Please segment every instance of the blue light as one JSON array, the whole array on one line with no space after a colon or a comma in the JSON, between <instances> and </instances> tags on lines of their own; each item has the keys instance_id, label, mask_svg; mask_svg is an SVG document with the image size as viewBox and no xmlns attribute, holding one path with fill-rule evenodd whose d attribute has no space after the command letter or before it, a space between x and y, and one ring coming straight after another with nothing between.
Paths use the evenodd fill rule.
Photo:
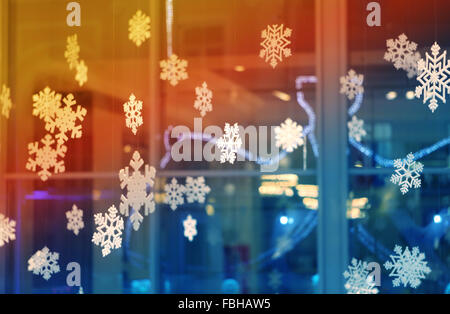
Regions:
<instances>
[{"instance_id":1,"label":"blue light","mask_svg":"<svg viewBox=\"0 0 450 314\"><path fill-rule=\"evenodd\" d=\"M442 217L439 215L434 215L433 220L435 221L433 222L437 224L442 222Z\"/></svg>"},{"instance_id":2,"label":"blue light","mask_svg":"<svg viewBox=\"0 0 450 314\"><path fill-rule=\"evenodd\" d=\"M281 216L280 219L280 223L284 225L288 223L288 217L284 216Z\"/></svg>"}]
</instances>

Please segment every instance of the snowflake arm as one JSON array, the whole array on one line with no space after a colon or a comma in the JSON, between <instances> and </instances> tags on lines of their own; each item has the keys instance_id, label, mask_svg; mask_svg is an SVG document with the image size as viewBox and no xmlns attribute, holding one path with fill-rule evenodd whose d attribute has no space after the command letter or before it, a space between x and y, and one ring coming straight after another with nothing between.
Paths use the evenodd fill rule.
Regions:
<instances>
[{"instance_id":1,"label":"snowflake arm","mask_svg":"<svg viewBox=\"0 0 450 314\"><path fill-rule=\"evenodd\" d=\"M377 294L379 290L375 287L375 283L369 273L367 269L368 265L367 263L353 258L347 270L343 274L346 280L345 287L348 294Z\"/></svg>"},{"instance_id":2,"label":"snowflake arm","mask_svg":"<svg viewBox=\"0 0 450 314\"><path fill-rule=\"evenodd\" d=\"M114 205L108 209L108 213L103 214L99 213L94 216L94 221L97 226L96 228L96 232L93 234L92 241L95 245L102 247L102 253L103 257L109 255L113 249L118 249L121 247L122 239L122 232L124 228L124 224L123 220L121 216L117 215L117 210Z\"/></svg>"},{"instance_id":3,"label":"snowflake arm","mask_svg":"<svg viewBox=\"0 0 450 314\"><path fill-rule=\"evenodd\" d=\"M242 146L242 142L239 131L239 127L237 123L232 126L228 123L225 124L224 134L217 142L217 147L221 150L220 163L230 162L232 165L236 159L236 154L241 147Z\"/></svg>"},{"instance_id":4,"label":"snowflake arm","mask_svg":"<svg viewBox=\"0 0 450 314\"><path fill-rule=\"evenodd\" d=\"M0 96L0 104L2 108L2 114L4 117L8 119L10 114L10 111L12 107L12 101L10 97L10 90L7 86L3 84L2 86L2 90Z\"/></svg>"},{"instance_id":5,"label":"snowflake arm","mask_svg":"<svg viewBox=\"0 0 450 314\"><path fill-rule=\"evenodd\" d=\"M4 246L7 243L16 239L15 232L16 222L13 220L6 217L2 214L0 214L0 247Z\"/></svg>"}]
</instances>

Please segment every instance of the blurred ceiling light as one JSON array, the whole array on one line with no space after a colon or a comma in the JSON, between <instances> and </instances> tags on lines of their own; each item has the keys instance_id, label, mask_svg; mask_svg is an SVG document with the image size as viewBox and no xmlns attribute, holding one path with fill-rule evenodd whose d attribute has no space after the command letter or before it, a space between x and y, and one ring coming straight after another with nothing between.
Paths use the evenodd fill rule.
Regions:
<instances>
[{"instance_id":1,"label":"blurred ceiling light","mask_svg":"<svg viewBox=\"0 0 450 314\"><path fill-rule=\"evenodd\" d=\"M350 219L357 219L364 218L365 216L365 214L358 208L351 208L351 209L347 211L347 218Z\"/></svg>"},{"instance_id":2,"label":"blurred ceiling light","mask_svg":"<svg viewBox=\"0 0 450 314\"><path fill-rule=\"evenodd\" d=\"M131 151L131 146L129 145L125 145L123 148L125 153L130 153Z\"/></svg>"},{"instance_id":3,"label":"blurred ceiling light","mask_svg":"<svg viewBox=\"0 0 450 314\"><path fill-rule=\"evenodd\" d=\"M289 94L276 90L272 92L272 96L273 95L279 99L283 101L287 101L286 102L291 100L291 96Z\"/></svg>"},{"instance_id":4,"label":"blurred ceiling light","mask_svg":"<svg viewBox=\"0 0 450 314\"><path fill-rule=\"evenodd\" d=\"M297 185L296 188L300 197L308 197L317 198L318 196L318 186L316 185Z\"/></svg>"},{"instance_id":5,"label":"blurred ceiling light","mask_svg":"<svg viewBox=\"0 0 450 314\"><path fill-rule=\"evenodd\" d=\"M241 65L236 65L234 68L235 71L237 72L241 72L245 71L245 67Z\"/></svg>"},{"instance_id":6,"label":"blurred ceiling light","mask_svg":"<svg viewBox=\"0 0 450 314\"><path fill-rule=\"evenodd\" d=\"M208 216L213 216L215 212L215 211L214 207L210 204L209 203L206 207L206 212Z\"/></svg>"},{"instance_id":7,"label":"blurred ceiling light","mask_svg":"<svg viewBox=\"0 0 450 314\"><path fill-rule=\"evenodd\" d=\"M318 200L314 198L303 198L303 205L307 208L313 210L317 210L318 208Z\"/></svg>"},{"instance_id":8,"label":"blurred ceiling light","mask_svg":"<svg viewBox=\"0 0 450 314\"><path fill-rule=\"evenodd\" d=\"M407 91L405 97L409 100L411 100L415 98L415 94L414 91Z\"/></svg>"},{"instance_id":9,"label":"blurred ceiling light","mask_svg":"<svg viewBox=\"0 0 450 314\"><path fill-rule=\"evenodd\" d=\"M393 91L391 91L386 94L386 99L389 100L393 100L397 98L397 92Z\"/></svg>"}]
</instances>

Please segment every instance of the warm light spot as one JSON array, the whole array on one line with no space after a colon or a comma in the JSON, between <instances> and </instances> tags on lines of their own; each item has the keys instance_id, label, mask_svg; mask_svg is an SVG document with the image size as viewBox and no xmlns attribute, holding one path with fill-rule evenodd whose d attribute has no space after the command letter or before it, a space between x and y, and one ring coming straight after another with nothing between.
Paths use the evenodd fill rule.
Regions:
<instances>
[{"instance_id":1,"label":"warm light spot","mask_svg":"<svg viewBox=\"0 0 450 314\"><path fill-rule=\"evenodd\" d=\"M393 91L391 91L386 94L386 99L389 100L393 100L397 98L397 92Z\"/></svg>"},{"instance_id":2,"label":"warm light spot","mask_svg":"<svg viewBox=\"0 0 450 314\"><path fill-rule=\"evenodd\" d=\"M288 94L281 91L278 91L276 90L272 92L272 96L273 95L279 99L283 101L287 101L286 102L291 100L291 96Z\"/></svg>"},{"instance_id":3,"label":"warm light spot","mask_svg":"<svg viewBox=\"0 0 450 314\"><path fill-rule=\"evenodd\" d=\"M318 200L314 198L304 198L303 201L304 206L309 209L313 210L317 210L318 208Z\"/></svg>"},{"instance_id":4,"label":"warm light spot","mask_svg":"<svg viewBox=\"0 0 450 314\"><path fill-rule=\"evenodd\" d=\"M129 145L125 145L124 148L123 147L125 153L130 153L131 151L131 146Z\"/></svg>"},{"instance_id":5,"label":"warm light spot","mask_svg":"<svg viewBox=\"0 0 450 314\"><path fill-rule=\"evenodd\" d=\"M317 198L318 196L318 186L316 185L297 185L296 188L300 197L308 197Z\"/></svg>"},{"instance_id":6,"label":"warm light spot","mask_svg":"<svg viewBox=\"0 0 450 314\"><path fill-rule=\"evenodd\" d=\"M210 204L209 203L206 207L206 212L208 216L213 216L215 212L215 211L214 207Z\"/></svg>"},{"instance_id":7,"label":"warm light spot","mask_svg":"<svg viewBox=\"0 0 450 314\"><path fill-rule=\"evenodd\" d=\"M358 208L354 207L347 211L347 218L350 219L357 219L365 217L365 214L361 212L362 211Z\"/></svg>"},{"instance_id":8,"label":"warm light spot","mask_svg":"<svg viewBox=\"0 0 450 314\"><path fill-rule=\"evenodd\" d=\"M409 100L411 100L415 98L415 93L412 91L407 91L405 97Z\"/></svg>"},{"instance_id":9,"label":"warm light spot","mask_svg":"<svg viewBox=\"0 0 450 314\"><path fill-rule=\"evenodd\" d=\"M237 72L241 72L245 71L245 67L241 65L236 65L234 68L235 71Z\"/></svg>"},{"instance_id":10,"label":"warm light spot","mask_svg":"<svg viewBox=\"0 0 450 314\"><path fill-rule=\"evenodd\" d=\"M101 191L96 189L95 188L92 192L92 197L94 201L100 200L101 195Z\"/></svg>"}]
</instances>

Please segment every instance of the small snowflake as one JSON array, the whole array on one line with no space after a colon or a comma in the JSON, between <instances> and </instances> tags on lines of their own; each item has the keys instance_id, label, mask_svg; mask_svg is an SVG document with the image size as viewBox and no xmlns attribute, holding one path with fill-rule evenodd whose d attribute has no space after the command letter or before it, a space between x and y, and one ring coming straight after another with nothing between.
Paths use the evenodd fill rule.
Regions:
<instances>
[{"instance_id":1,"label":"small snowflake","mask_svg":"<svg viewBox=\"0 0 450 314\"><path fill-rule=\"evenodd\" d=\"M135 94L131 94L129 98L129 101L124 104L123 105L124 110L126 118L126 126L131 129L133 133L135 136L137 132L137 128L143 124L143 119L141 115L141 111L143 106L143 102L139 100L136 100Z\"/></svg>"},{"instance_id":2,"label":"small snowflake","mask_svg":"<svg viewBox=\"0 0 450 314\"><path fill-rule=\"evenodd\" d=\"M412 56L416 52L417 48L417 44L413 42L410 42L405 34L401 34L397 39L389 39L386 43L387 47L387 51L384 56L384 59L393 63L396 69L406 69L408 65L408 58Z\"/></svg>"},{"instance_id":3,"label":"small snowflake","mask_svg":"<svg viewBox=\"0 0 450 314\"><path fill-rule=\"evenodd\" d=\"M173 177L170 184L166 184L164 188L165 192L165 197L164 202L165 204L169 204L172 210L176 210L178 206L184 204L184 199L183 197L186 190L185 186L178 184L176 179L174 178Z\"/></svg>"},{"instance_id":4,"label":"small snowflake","mask_svg":"<svg viewBox=\"0 0 450 314\"><path fill-rule=\"evenodd\" d=\"M375 287L375 283L372 276L369 276L368 266L368 262L363 262L353 258L348 268L343 274L347 280L345 284L346 289L348 294L377 294L379 290Z\"/></svg>"},{"instance_id":5,"label":"small snowflake","mask_svg":"<svg viewBox=\"0 0 450 314\"><path fill-rule=\"evenodd\" d=\"M197 235L197 230L196 228L197 220L192 218L191 215L188 215L186 219L183 222L184 232L184 236L186 237L192 242L194 237Z\"/></svg>"},{"instance_id":6,"label":"small snowflake","mask_svg":"<svg viewBox=\"0 0 450 314\"><path fill-rule=\"evenodd\" d=\"M6 217L2 214L0 214L0 247L4 246L7 243L16 239L15 233L15 229L16 223L15 221Z\"/></svg>"},{"instance_id":7,"label":"small snowflake","mask_svg":"<svg viewBox=\"0 0 450 314\"><path fill-rule=\"evenodd\" d=\"M205 196L211 191L210 187L205 184L205 180L204 177L199 177L196 179L193 178L188 176L186 179L186 196L188 203L192 203L197 200L200 204L205 202Z\"/></svg>"},{"instance_id":8,"label":"small snowflake","mask_svg":"<svg viewBox=\"0 0 450 314\"><path fill-rule=\"evenodd\" d=\"M411 252L407 246L404 251L403 251L401 246L395 245L394 252L398 255L390 255L391 261L386 261L384 267L388 270L392 270L388 277L398 277L393 280L393 286L398 287L401 283L405 287L409 284L413 288L417 288L421 283L421 279L425 279L425 275L429 274L431 270L427 265L425 258L425 254L419 251L418 247L414 247Z\"/></svg>"},{"instance_id":9,"label":"small snowflake","mask_svg":"<svg viewBox=\"0 0 450 314\"><path fill-rule=\"evenodd\" d=\"M211 102L213 95L212 91L207 88L207 83L203 81L202 87L196 87L195 92L197 97L194 104L194 108L200 111L201 116L203 117L207 114L205 113L212 111L212 104Z\"/></svg>"},{"instance_id":10,"label":"small snowflake","mask_svg":"<svg viewBox=\"0 0 450 314\"><path fill-rule=\"evenodd\" d=\"M45 87L43 91L41 91L37 94L33 95L33 115L38 117L46 122L55 117L56 113L61 106L61 101L62 95L53 91L49 87Z\"/></svg>"},{"instance_id":11,"label":"small snowflake","mask_svg":"<svg viewBox=\"0 0 450 314\"><path fill-rule=\"evenodd\" d=\"M80 46L78 45L77 36L75 33L74 35L70 36L67 37L67 43L66 50L64 54L65 57L69 65L70 70L71 70L77 66L79 58Z\"/></svg>"},{"instance_id":12,"label":"small snowflake","mask_svg":"<svg viewBox=\"0 0 450 314\"><path fill-rule=\"evenodd\" d=\"M76 74L75 79L79 84L80 87L84 85L85 81L86 83L88 79L88 68L83 59L76 65Z\"/></svg>"},{"instance_id":13,"label":"small snowflake","mask_svg":"<svg viewBox=\"0 0 450 314\"><path fill-rule=\"evenodd\" d=\"M36 275L41 275L45 280L49 280L52 274L58 273L60 270L59 264L58 266L59 253L55 252L51 252L46 246L42 250L38 250L28 261L28 271L32 271Z\"/></svg>"},{"instance_id":14,"label":"small snowflake","mask_svg":"<svg viewBox=\"0 0 450 314\"><path fill-rule=\"evenodd\" d=\"M149 165L145 165L144 170L144 174L142 174L140 168L145 164L138 151L135 151L131 160L130 163L133 173L130 175L128 166L119 171L119 177L122 189L127 188L127 192L126 195L121 195L120 211L122 215L129 216L130 207L132 211L130 218L133 225L134 230L138 230L143 219L143 217L140 212L141 207L144 206L144 213L146 216L150 213L154 212L155 208L154 196L153 193L147 193L147 187L152 188L154 185L156 171L154 167L149 167Z\"/></svg>"},{"instance_id":15,"label":"small snowflake","mask_svg":"<svg viewBox=\"0 0 450 314\"><path fill-rule=\"evenodd\" d=\"M129 39L135 43L138 47L151 36L150 29L150 24L151 20L149 16L146 15L139 9L129 21L129 36L128 34Z\"/></svg>"},{"instance_id":16,"label":"small snowflake","mask_svg":"<svg viewBox=\"0 0 450 314\"><path fill-rule=\"evenodd\" d=\"M260 51L260 57L265 59L265 62L270 62L270 64L274 69L277 65L277 64L283 60L283 56L286 58L291 56L291 49L286 47L291 43L287 38L292 36L292 30L282 25L268 25L266 29L263 30L261 34L261 38L264 39L261 43L262 48Z\"/></svg>"},{"instance_id":17,"label":"small snowflake","mask_svg":"<svg viewBox=\"0 0 450 314\"><path fill-rule=\"evenodd\" d=\"M404 70L407 72L407 77L410 79L417 76L419 74L418 63L418 62L421 58L421 56L419 52L418 52L406 57L406 58Z\"/></svg>"},{"instance_id":18,"label":"small snowflake","mask_svg":"<svg viewBox=\"0 0 450 314\"><path fill-rule=\"evenodd\" d=\"M364 92L363 84L364 78L365 77L361 74L357 74L353 69L349 70L348 75L344 77L344 76L340 78L341 88L340 92L341 94L345 94L349 100L350 100L354 99L356 95L361 94Z\"/></svg>"},{"instance_id":19,"label":"small snowflake","mask_svg":"<svg viewBox=\"0 0 450 314\"><path fill-rule=\"evenodd\" d=\"M242 141L239 132L239 128L237 122L232 126L226 122L224 131L225 134L218 140L216 145L221 151L220 162L223 163L227 161L233 164L236 159L236 154L242 145Z\"/></svg>"},{"instance_id":20,"label":"small snowflake","mask_svg":"<svg viewBox=\"0 0 450 314\"><path fill-rule=\"evenodd\" d=\"M302 146L304 143L303 127L290 119L291 118L287 118L284 123L281 124L281 126L277 126L274 131L275 131L276 147L280 147L288 152L293 152L298 146Z\"/></svg>"},{"instance_id":21,"label":"small snowflake","mask_svg":"<svg viewBox=\"0 0 450 314\"><path fill-rule=\"evenodd\" d=\"M99 213L94 215L94 219L96 226L97 224L96 231L93 235L92 241L94 244L102 247L102 253L103 257L104 257L110 254L112 249L120 249L122 242L122 231L124 228L124 222L121 216L119 216L116 208L113 204L108 210L108 213L103 214Z\"/></svg>"},{"instance_id":22,"label":"small snowflake","mask_svg":"<svg viewBox=\"0 0 450 314\"><path fill-rule=\"evenodd\" d=\"M395 184L401 185L400 191L404 194L408 193L410 187L419 188L421 187L420 173L423 171L423 164L419 162L414 161L414 155L410 152L405 160L398 159L394 160L394 167L397 168L394 173L391 177L390 181Z\"/></svg>"},{"instance_id":23,"label":"small snowflake","mask_svg":"<svg viewBox=\"0 0 450 314\"><path fill-rule=\"evenodd\" d=\"M58 157L64 158L67 150L67 147L64 145L57 144L55 149L53 146L55 143L55 141L51 135L47 134L40 142L44 145L41 147L39 147L39 142L29 143L28 148L30 155L35 155L35 159L29 158L26 167L29 170L35 172L37 167L40 167L42 170L38 172L38 174L42 181L46 181L51 175L50 169L53 168L54 174L61 173L65 171L64 161L62 160L58 161Z\"/></svg>"},{"instance_id":24,"label":"small snowflake","mask_svg":"<svg viewBox=\"0 0 450 314\"><path fill-rule=\"evenodd\" d=\"M53 134L56 128L59 132L55 136L59 144L65 143L68 139L67 132L71 132L70 133L71 138L80 138L82 135L82 125L76 125L77 119L81 122L83 121L86 114L87 114L87 110L79 105L77 106L75 112L73 109L76 104L76 100L75 100L73 95L69 93L63 100L65 106L57 110L54 119L48 119L45 127L47 131Z\"/></svg>"},{"instance_id":25,"label":"small snowflake","mask_svg":"<svg viewBox=\"0 0 450 314\"><path fill-rule=\"evenodd\" d=\"M424 105L429 99L430 101L428 107L433 112L438 108L438 99L445 103L446 103L446 94L450 94L450 60L447 60L447 51L443 51L441 55L439 55L441 47L435 42L431 49L432 53L432 57L426 52L426 60L421 59L418 63L418 70L420 74L417 78L420 84L416 89L415 93L417 98L421 98L423 93L423 101Z\"/></svg>"},{"instance_id":26,"label":"small snowflake","mask_svg":"<svg viewBox=\"0 0 450 314\"><path fill-rule=\"evenodd\" d=\"M187 61L182 59L178 59L177 55L173 54L168 58L170 59L160 61L160 66L162 70L160 77L163 80L168 80L171 85L173 86L177 85L180 80L186 80L188 77L188 73L185 71L188 65Z\"/></svg>"},{"instance_id":27,"label":"small snowflake","mask_svg":"<svg viewBox=\"0 0 450 314\"><path fill-rule=\"evenodd\" d=\"M269 285L272 289L273 291L277 292L282 283L281 277L282 279L282 275L276 268L269 273Z\"/></svg>"},{"instance_id":28,"label":"small snowflake","mask_svg":"<svg viewBox=\"0 0 450 314\"><path fill-rule=\"evenodd\" d=\"M67 226L67 230L72 230L76 236L77 234L78 236L80 230L84 228L83 215L83 210L76 208L78 207L74 204L71 211L67 211L66 213L66 217L68 221Z\"/></svg>"},{"instance_id":29,"label":"small snowflake","mask_svg":"<svg viewBox=\"0 0 450 314\"><path fill-rule=\"evenodd\" d=\"M367 134L364 128L364 121L361 119L359 119L355 116L353 116L351 121L348 122L349 136L351 138L357 141L357 142L361 142L362 137L366 136Z\"/></svg>"},{"instance_id":30,"label":"small snowflake","mask_svg":"<svg viewBox=\"0 0 450 314\"><path fill-rule=\"evenodd\" d=\"M2 114L4 117L8 119L10 114L10 111L12 107L12 101L10 97L10 90L7 86L3 84L2 86L2 90L0 96L0 104L2 108Z\"/></svg>"}]
</instances>

